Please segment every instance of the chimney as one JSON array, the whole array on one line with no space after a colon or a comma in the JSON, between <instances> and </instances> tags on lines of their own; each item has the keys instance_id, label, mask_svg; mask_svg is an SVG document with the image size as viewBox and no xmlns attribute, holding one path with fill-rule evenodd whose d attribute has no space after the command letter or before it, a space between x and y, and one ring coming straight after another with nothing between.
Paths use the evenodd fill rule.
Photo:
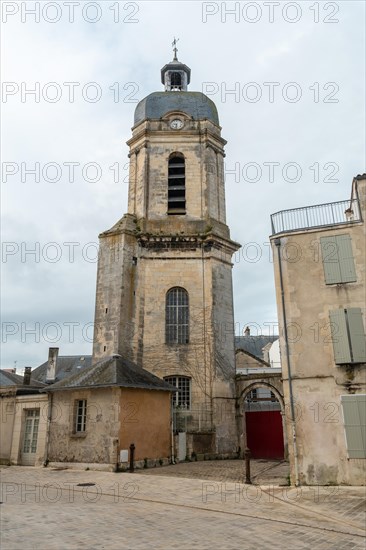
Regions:
<instances>
[{"instance_id":1,"label":"chimney","mask_svg":"<svg viewBox=\"0 0 366 550\"><path fill-rule=\"evenodd\" d=\"M56 378L56 367L59 349L60 348L49 348L48 364L47 365L46 383L54 383Z\"/></svg>"},{"instance_id":2,"label":"chimney","mask_svg":"<svg viewBox=\"0 0 366 550\"><path fill-rule=\"evenodd\" d=\"M247 326L244 332L245 337L246 336L250 336L250 328Z\"/></svg>"},{"instance_id":3,"label":"chimney","mask_svg":"<svg viewBox=\"0 0 366 550\"><path fill-rule=\"evenodd\" d=\"M262 350L263 356L263 360L267 362L268 364L269 362L269 347L268 349L266 345Z\"/></svg>"},{"instance_id":4,"label":"chimney","mask_svg":"<svg viewBox=\"0 0 366 550\"><path fill-rule=\"evenodd\" d=\"M31 375L32 367L27 366L27 367L24 368L23 383L23 385L28 385L29 387L31 379Z\"/></svg>"}]
</instances>

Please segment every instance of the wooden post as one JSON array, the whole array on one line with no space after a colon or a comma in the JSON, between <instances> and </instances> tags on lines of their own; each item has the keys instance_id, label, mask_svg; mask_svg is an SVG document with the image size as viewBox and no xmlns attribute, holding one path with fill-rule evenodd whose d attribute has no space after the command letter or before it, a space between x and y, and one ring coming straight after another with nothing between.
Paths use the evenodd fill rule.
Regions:
<instances>
[{"instance_id":1,"label":"wooden post","mask_svg":"<svg viewBox=\"0 0 366 550\"><path fill-rule=\"evenodd\" d=\"M134 443L132 443L129 448L130 450L130 466L129 470L131 474L132 473L134 472L134 455L135 447Z\"/></svg>"}]
</instances>

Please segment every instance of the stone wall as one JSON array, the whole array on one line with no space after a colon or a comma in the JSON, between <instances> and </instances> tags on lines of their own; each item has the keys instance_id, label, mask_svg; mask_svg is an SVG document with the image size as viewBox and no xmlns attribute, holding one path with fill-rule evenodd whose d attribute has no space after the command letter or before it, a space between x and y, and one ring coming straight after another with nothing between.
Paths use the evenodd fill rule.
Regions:
<instances>
[{"instance_id":1,"label":"stone wall","mask_svg":"<svg viewBox=\"0 0 366 550\"><path fill-rule=\"evenodd\" d=\"M105 389L81 390L69 390L53 392L52 403L52 419L50 427L50 437L48 458L51 463L76 463L93 464L97 463L107 465L114 469L118 461L119 412L120 388L107 388ZM75 400L87 399L87 410L86 431L81 433L75 433Z\"/></svg>"},{"instance_id":2,"label":"stone wall","mask_svg":"<svg viewBox=\"0 0 366 550\"><path fill-rule=\"evenodd\" d=\"M0 390L0 464L10 464L10 459L14 424L16 408L16 388L6 388Z\"/></svg>"}]
</instances>

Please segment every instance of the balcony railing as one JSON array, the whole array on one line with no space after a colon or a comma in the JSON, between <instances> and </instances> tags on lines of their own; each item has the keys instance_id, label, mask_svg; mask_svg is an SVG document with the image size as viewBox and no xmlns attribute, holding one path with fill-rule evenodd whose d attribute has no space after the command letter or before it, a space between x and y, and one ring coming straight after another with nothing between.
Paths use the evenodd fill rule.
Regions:
<instances>
[{"instance_id":1,"label":"balcony railing","mask_svg":"<svg viewBox=\"0 0 366 550\"><path fill-rule=\"evenodd\" d=\"M299 230L303 230L334 225L354 223L358 222L362 220L358 199L335 202L281 211L271 215L272 234L276 234L284 232Z\"/></svg>"}]
</instances>

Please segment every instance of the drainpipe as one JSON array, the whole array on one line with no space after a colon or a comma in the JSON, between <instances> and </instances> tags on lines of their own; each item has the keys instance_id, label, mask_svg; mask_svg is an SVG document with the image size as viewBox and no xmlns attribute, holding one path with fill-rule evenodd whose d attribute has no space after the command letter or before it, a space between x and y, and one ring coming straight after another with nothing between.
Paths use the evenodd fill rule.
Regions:
<instances>
[{"instance_id":1,"label":"drainpipe","mask_svg":"<svg viewBox=\"0 0 366 550\"><path fill-rule=\"evenodd\" d=\"M45 453L45 457L43 465L46 467L47 466L49 461L48 458L49 453L50 433L50 428L52 416L53 394L54 393L50 392L48 394L48 408L47 423L46 438Z\"/></svg>"},{"instance_id":2,"label":"drainpipe","mask_svg":"<svg viewBox=\"0 0 366 550\"><path fill-rule=\"evenodd\" d=\"M299 486L298 458L295 423L295 412L293 394L291 370L291 366L289 348L288 342L287 323L284 291L283 282L283 278L280 246L281 248L281 242L280 238L276 238L274 242L277 248L279 271L280 280L281 300L283 318L284 328L284 337L285 341L286 357L288 368L288 372L289 392L290 402L291 424L293 445L295 477L295 487Z\"/></svg>"},{"instance_id":3,"label":"drainpipe","mask_svg":"<svg viewBox=\"0 0 366 550\"><path fill-rule=\"evenodd\" d=\"M172 404L170 405L171 413L171 462L172 464L176 464L175 460L174 451L174 428L173 415L174 413Z\"/></svg>"}]
</instances>

